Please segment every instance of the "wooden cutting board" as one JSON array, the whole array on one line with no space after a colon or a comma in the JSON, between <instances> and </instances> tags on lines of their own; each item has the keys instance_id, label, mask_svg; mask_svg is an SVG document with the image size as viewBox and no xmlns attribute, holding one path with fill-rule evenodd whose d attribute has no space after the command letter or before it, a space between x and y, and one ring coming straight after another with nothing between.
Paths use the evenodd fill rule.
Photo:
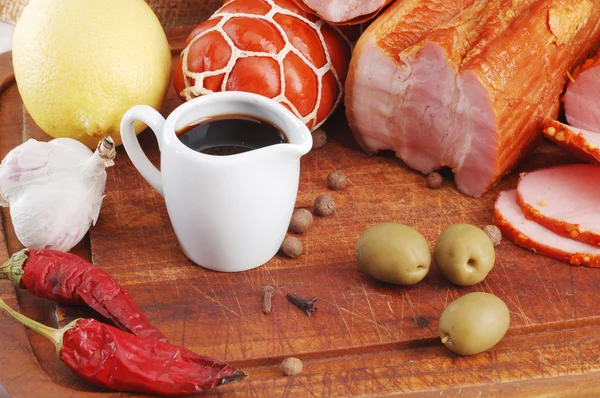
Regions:
<instances>
[{"instance_id":1,"label":"wooden cutting board","mask_svg":"<svg viewBox=\"0 0 600 398\"><path fill-rule=\"evenodd\" d=\"M180 251L161 197L137 173L121 147L114 167L109 169L105 198L99 220L86 239L73 250L116 277L129 290L148 317L174 343L245 369L251 375L245 381L210 391L207 395L270 396L362 396L403 393L413 396L598 396L600 375L600 270L571 266L530 253L505 240L497 249L497 264L484 282L462 289L446 282L434 265L424 281L412 287L384 285L357 271L353 246L364 228L382 221L401 222L420 230L432 245L443 228L454 223L472 223L481 227L490 223L494 201L500 189L514 187L517 173L505 178L495 190L476 200L459 194L448 179L440 190L427 189L423 176L406 168L392 153L369 157L357 147L340 109L325 126L330 139L325 147L303 157L297 207L310 207L317 194L328 193L335 199L338 211L330 217L316 218L311 230L300 237L306 252L295 260L277 256L259 269L235 274L215 273L194 265ZM130 396L102 390L74 377L56 356L52 344L0 314L0 397L119 397ZM491 292L504 300L512 313L509 334L491 351L469 357L457 357L440 344L437 331L439 315L450 301L473 290ZM26 138L47 139L24 110L12 73L10 53L0 55L0 158ZM60 306L16 289L7 281L0 281L0 297L28 316L52 326L62 325L76 317L94 315L86 309ZM518 171L575 160L548 144L543 144L522 164ZM0 230L0 262L21 247L14 234L7 209L3 209ZM309 317L285 300L287 292L318 299L318 311ZM283 377L277 367L282 359L293 355L304 360L305 372L295 377ZM346 189L334 192L327 189L326 176L333 169L343 169L350 183ZM160 154L152 132L140 134L141 145L155 163ZM264 315L261 310L261 293L266 284L275 288L272 314ZM161 112L166 115L180 103L172 88ZM183 35L171 35L174 59L180 51Z\"/></svg>"}]
</instances>

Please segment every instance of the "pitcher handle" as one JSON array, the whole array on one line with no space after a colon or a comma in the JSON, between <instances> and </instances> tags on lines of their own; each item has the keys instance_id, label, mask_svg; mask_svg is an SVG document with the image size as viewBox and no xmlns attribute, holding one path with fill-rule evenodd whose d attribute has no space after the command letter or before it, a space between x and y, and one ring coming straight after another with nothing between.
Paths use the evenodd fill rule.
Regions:
<instances>
[{"instance_id":1,"label":"pitcher handle","mask_svg":"<svg viewBox=\"0 0 600 398\"><path fill-rule=\"evenodd\" d=\"M157 139L160 151L162 144L162 140L163 128L165 121L161 114L151 107L146 105L138 105L133 107L125 113L121 121L120 128L121 138L126 151L133 164L140 173L150 184L150 185L164 197L161 173L150 161L140 146L134 127L134 121L140 121L148 125L155 135Z\"/></svg>"}]
</instances>

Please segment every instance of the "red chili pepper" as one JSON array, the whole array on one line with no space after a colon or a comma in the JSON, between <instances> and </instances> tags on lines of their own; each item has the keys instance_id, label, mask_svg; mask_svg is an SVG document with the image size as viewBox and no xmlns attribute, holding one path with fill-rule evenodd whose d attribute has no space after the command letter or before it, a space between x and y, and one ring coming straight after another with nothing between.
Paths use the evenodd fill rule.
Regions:
<instances>
[{"instance_id":1,"label":"red chili pepper","mask_svg":"<svg viewBox=\"0 0 600 398\"><path fill-rule=\"evenodd\" d=\"M120 328L141 337L147 337L165 341L166 337L156 328L150 324L147 318L136 304L132 296L112 277L108 273L75 255L59 251L47 249L24 249L12 255L9 261L0 266L0 279L9 279L18 287L25 288L31 293L39 297L66 304L86 304L105 317L110 319Z\"/></svg>"},{"instance_id":2,"label":"red chili pepper","mask_svg":"<svg viewBox=\"0 0 600 398\"><path fill-rule=\"evenodd\" d=\"M16 312L0 298L0 306L21 323L48 338L55 344L58 355L68 368L80 377L96 385L115 390L170 396L199 392L245 378L247 374L228 365L197 354L185 348L149 338L138 337L92 319L77 319L61 329L54 329L34 321Z\"/></svg>"}]
</instances>

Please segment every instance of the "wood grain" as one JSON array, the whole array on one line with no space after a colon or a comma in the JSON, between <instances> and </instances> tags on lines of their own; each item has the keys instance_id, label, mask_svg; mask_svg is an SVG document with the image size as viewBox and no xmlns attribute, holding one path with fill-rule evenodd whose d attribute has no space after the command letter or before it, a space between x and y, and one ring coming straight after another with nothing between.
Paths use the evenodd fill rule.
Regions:
<instances>
[{"instance_id":1,"label":"wood grain","mask_svg":"<svg viewBox=\"0 0 600 398\"><path fill-rule=\"evenodd\" d=\"M325 126L331 140L323 149L312 151L303 158L297 206L310 208L316 195L328 192L334 197L338 210L332 217L316 218L310 232L300 236L306 252L295 260L277 256L259 269L236 274L215 273L192 264L179 250L162 198L138 175L121 147L109 175L104 203L98 224L90 230L89 239L74 249L114 276L130 291L146 314L172 342L212 357L226 360L250 372L248 380L211 391L205 395L263 396L326 396L404 394L412 396L594 396L600 395L600 308L596 303L600 288L599 270L569 266L528 252L506 241L497 248L497 264L483 283L465 289L448 284L434 266L423 282L409 288L378 283L357 270L353 245L363 229L380 221L404 222L420 230L432 245L442 229L455 222L469 222L483 227L491 221L493 203L499 190L515 186L517 172L555 163L573 162L572 158L547 143L538 148L516 172L507 178L492 192L477 200L460 195L448 179L440 190L428 190L422 175L411 171L390 153L368 157L357 148L340 110ZM0 316L0 384L12 397L112 397L129 395L102 391L74 377L57 358L50 343L23 328L6 316ZM456 357L439 344L436 322L448 302L470 291L492 292L504 300L512 313L509 334L491 351L471 357ZM24 109L11 76L10 57L0 54L0 158L26 138L49 139L36 126ZM7 281L0 281L0 296L23 313L46 324L57 326L79 316L94 316L84 309L59 306L12 287ZM15 237L6 208L2 216L4 236L0 235L0 262L21 247ZM284 298L288 292L318 299L318 311L308 318ZM305 361L305 371L297 377L282 377L277 365L285 357L294 355ZM326 173L338 167L347 174L349 186L341 191L327 191ZM262 315L260 298L264 284L275 288L272 314ZM141 145L156 164L160 156L152 132L140 134ZM181 103L172 90L161 112L165 115Z\"/></svg>"},{"instance_id":2,"label":"wood grain","mask_svg":"<svg viewBox=\"0 0 600 398\"><path fill-rule=\"evenodd\" d=\"M207 19L223 4L223 0L147 0L148 5L152 8L158 19L164 28L168 28L184 26L192 27ZM13 24L17 22L24 9L30 0L3 0L0 4L0 21L7 22Z\"/></svg>"}]
</instances>

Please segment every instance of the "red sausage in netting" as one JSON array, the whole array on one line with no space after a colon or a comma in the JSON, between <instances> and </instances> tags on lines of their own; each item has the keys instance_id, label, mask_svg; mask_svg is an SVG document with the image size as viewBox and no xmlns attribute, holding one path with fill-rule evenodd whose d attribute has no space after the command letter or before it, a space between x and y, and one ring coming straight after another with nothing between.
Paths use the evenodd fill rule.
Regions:
<instances>
[{"instance_id":1,"label":"red sausage in netting","mask_svg":"<svg viewBox=\"0 0 600 398\"><path fill-rule=\"evenodd\" d=\"M233 0L228 2L209 19L196 27L187 38L186 46L174 71L174 87L182 99L187 100L216 91L244 91L260 94L278 101L288 108L312 130L320 126L334 110L340 102L350 57L350 45L338 29L330 26L314 15L304 12L291 0Z\"/></svg>"}]
</instances>

